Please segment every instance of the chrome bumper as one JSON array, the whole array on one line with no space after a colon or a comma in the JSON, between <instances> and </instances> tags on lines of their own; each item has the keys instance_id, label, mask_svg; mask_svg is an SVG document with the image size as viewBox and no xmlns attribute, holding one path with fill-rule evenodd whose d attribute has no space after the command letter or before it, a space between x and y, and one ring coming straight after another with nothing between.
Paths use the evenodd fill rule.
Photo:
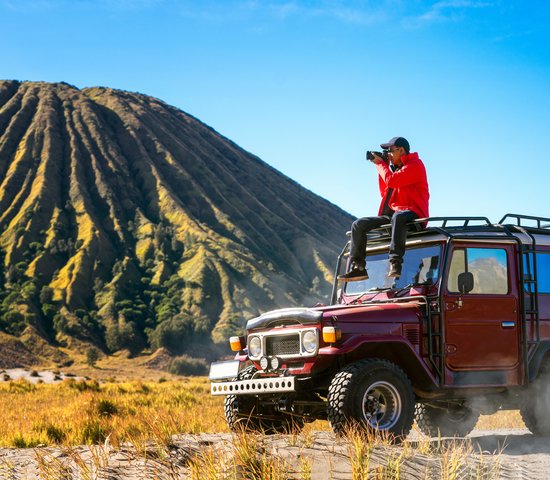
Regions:
<instances>
[{"instance_id":1,"label":"chrome bumper","mask_svg":"<svg viewBox=\"0 0 550 480\"><path fill-rule=\"evenodd\" d=\"M276 377L224 382L211 383L211 395L249 395L269 393L295 392L295 377L290 376L288 377Z\"/></svg>"}]
</instances>

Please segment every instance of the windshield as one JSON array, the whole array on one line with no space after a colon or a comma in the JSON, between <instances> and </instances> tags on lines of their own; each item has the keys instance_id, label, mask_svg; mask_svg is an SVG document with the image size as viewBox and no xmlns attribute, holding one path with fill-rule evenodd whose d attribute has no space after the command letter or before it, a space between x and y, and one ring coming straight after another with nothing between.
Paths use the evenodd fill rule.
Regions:
<instances>
[{"instance_id":1,"label":"windshield","mask_svg":"<svg viewBox=\"0 0 550 480\"><path fill-rule=\"evenodd\" d=\"M345 293L348 295L354 295L363 293L370 290L373 291L381 289L401 288L414 284L423 284L430 285L436 282L439 274L440 257L441 245L433 245L417 248L408 248L405 253L403 261L401 277L398 279L386 277L389 270L388 252L367 255L366 261L369 279L361 281L352 282L348 282L345 287Z\"/></svg>"}]
</instances>

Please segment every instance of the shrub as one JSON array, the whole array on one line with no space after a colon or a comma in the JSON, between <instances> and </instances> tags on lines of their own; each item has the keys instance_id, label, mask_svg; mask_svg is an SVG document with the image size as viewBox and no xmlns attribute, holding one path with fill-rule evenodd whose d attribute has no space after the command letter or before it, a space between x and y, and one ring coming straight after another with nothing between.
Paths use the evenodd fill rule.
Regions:
<instances>
[{"instance_id":1,"label":"shrub","mask_svg":"<svg viewBox=\"0 0 550 480\"><path fill-rule=\"evenodd\" d=\"M43 286L41 290L40 291L39 299L41 304L51 304L53 300L53 294L54 292L52 288L48 286Z\"/></svg>"},{"instance_id":2,"label":"shrub","mask_svg":"<svg viewBox=\"0 0 550 480\"><path fill-rule=\"evenodd\" d=\"M69 334L71 333L71 331L68 320L62 315L58 313L54 315L53 321L55 330L62 333Z\"/></svg>"},{"instance_id":3,"label":"shrub","mask_svg":"<svg viewBox=\"0 0 550 480\"><path fill-rule=\"evenodd\" d=\"M108 431L102 426L99 420L95 419L87 419L82 430L81 437L82 442L86 444L94 444L103 443L109 435Z\"/></svg>"},{"instance_id":4,"label":"shrub","mask_svg":"<svg viewBox=\"0 0 550 480\"><path fill-rule=\"evenodd\" d=\"M181 351L182 346L187 344L192 339L194 331L194 322L192 317L188 315L180 313L161 323L150 333L150 341L153 348L166 348L172 352L177 353Z\"/></svg>"},{"instance_id":5,"label":"shrub","mask_svg":"<svg viewBox=\"0 0 550 480\"><path fill-rule=\"evenodd\" d=\"M97 404L96 409L98 415L108 417L118 414L119 410L115 403L109 400L105 399L100 399Z\"/></svg>"},{"instance_id":6,"label":"shrub","mask_svg":"<svg viewBox=\"0 0 550 480\"><path fill-rule=\"evenodd\" d=\"M37 295L37 287L33 280L29 280L22 285L21 289L21 293L23 300L27 301L32 301Z\"/></svg>"},{"instance_id":7,"label":"shrub","mask_svg":"<svg viewBox=\"0 0 550 480\"><path fill-rule=\"evenodd\" d=\"M98 361L99 357L99 353L97 349L92 347L92 348L88 349L87 353L86 354L86 359L88 366L93 367L95 367L97 361Z\"/></svg>"},{"instance_id":8,"label":"shrub","mask_svg":"<svg viewBox=\"0 0 550 480\"><path fill-rule=\"evenodd\" d=\"M100 385L96 380L92 380L88 382L83 380L79 381L76 381L72 378L63 381L70 388L72 388L80 392L87 391L100 391Z\"/></svg>"},{"instance_id":9,"label":"shrub","mask_svg":"<svg viewBox=\"0 0 550 480\"><path fill-rule=\"evenodd\" d=\"M16 311L11 310L6 312L1 319L3 324L5 324L8 332L14 334L20 334L24 330L25 326L25 317L21 313Z\"/></svg>"},{"instance_id":10,"label":"shrub","mask_svg":"<svg viewBox=\"0 0 550 480\"><path fill-rule=\"evenodd\" d=\"M19 434L12 438L11 444L12 443L14 447L19 448L33 448L39 445L41 441L34 439L27 439L24 435L20 434Z\"/></svg>"},{"instance_id":11,"label":"shrub","mask_svg":"<svg viewBox=\"0 0 550 480\"><path fill-rule=\"evenodd\" d=\"M66 435L62 429L53 425L50 424L46 426L45 430L46 436L47 436L49 441L53 443L58 444L62 443L66 437Z\"/></svg>"},{"instance_id":12,"label":"shrub","mask_svg":"<svg viewBox=\"0 0 550 480\"><path fill-rule=\"evenodd\" d=\"M58 307L54 305L46 303L42 303L42 309L41 307L43 315L48 319L53 319L54 317L58 312Z\"/></svg>"},{"instance_id":13,"label":"shrub","mask_svg":"<svg viewBox=\"0 0 550 480\"><path fill-rule=\"evenodd\" d=\"M109 325L106 330L105 339L109 350L113 352L126 348L133 354L137 353L145 346L136 324L134 322L122 323L121 324L115 323Z\"/></svg>"},{"instance_id":14,"label":"shrub","mask_svg":"<svg viewBox=\"0 0 550 480\"><path fill-rule=\"evenodd\" d=\"M168 371L173 374L178 375L202 375L206 374L208 370L208 366L205 360L201 358L192 358L187 355L184 355L173 358L168 365Z\"/></svg>"},{"instance_id":15,"label":"shrub","mask_svg":"<svg viewBox=\"0 0 550 480\"><path fill-rule=\"evenodd\" d=\"M13 380L9 382L9 391L13 393L22 393L33 392L36 390L36 386L32 383L25 379L19 379L17 380Z\"/></svg>"}]
</instances>

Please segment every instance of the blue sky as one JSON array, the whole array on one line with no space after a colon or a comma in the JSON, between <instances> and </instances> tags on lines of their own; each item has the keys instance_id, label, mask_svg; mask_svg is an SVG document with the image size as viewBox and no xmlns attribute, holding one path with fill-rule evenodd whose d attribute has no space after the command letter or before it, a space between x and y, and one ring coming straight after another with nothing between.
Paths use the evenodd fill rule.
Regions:
<instances>
[{"instance_id":1,"label":"blue sky","mask_svg":"<svg viewBox=\"0 0 550 480\"><path fill-rule=\"evenodd\" d=\"M495 222L507 211L550 217L549 153L550 127L550 1L454 0L444 1L406 0L280 0L0 0L1 49L0 70L1 79L64 81L81 87L101 85L153 95L190 113L306 187L358 217L377 213L379 196L374 166L364 160L364 152L397 135L405 136L426 164L430 182L432 215L485 215Z\"/></svg>"}]
</instances>

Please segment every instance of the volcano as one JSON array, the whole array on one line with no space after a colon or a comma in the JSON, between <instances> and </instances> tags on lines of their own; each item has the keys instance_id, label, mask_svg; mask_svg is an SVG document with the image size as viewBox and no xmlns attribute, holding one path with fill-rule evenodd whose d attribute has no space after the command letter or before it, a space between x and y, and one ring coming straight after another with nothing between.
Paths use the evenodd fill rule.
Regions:
<instances>
[{"instance_id":1,"label":"volcano","mask_svg":"<svg viewBox=\"0 0 550 480\"><path fill-rule=\"evenodd\" d=\"M99 87L79 89L64 83L0 81L0 252L3 269L0 279L0 329L11 335L39 337L50 343L66 342L71 338L92 342L108 352L126 348L137 353L147 347L163 347L180 352L188 351L192 344L222 341L230 333L241 332L246 319L266 310L285 306L308 305L327 299L336 258L354 217L308 190L187 113L147 95Z\"/></svg>"}]
</instances>

